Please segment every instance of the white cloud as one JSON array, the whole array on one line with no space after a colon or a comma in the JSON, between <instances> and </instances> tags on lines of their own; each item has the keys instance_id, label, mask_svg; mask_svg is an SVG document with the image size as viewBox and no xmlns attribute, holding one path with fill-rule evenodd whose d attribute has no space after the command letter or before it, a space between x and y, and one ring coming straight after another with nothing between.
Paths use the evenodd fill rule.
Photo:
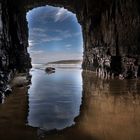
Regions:
<instances>
[{"instance_id":1,"label":"white cloud","mask_svg":"<svg viewBox=\"0 0 140 140\"><path fill-rule=\"evenodd\" d=\"M30 33L30 40L34 40L34 41L39 39L42 38L46 38L47 36L47 34L43 33L37 33L39 34L35 33Z\"/></svg>"},{"instance_id":2,"label":"white cloud","mask_svg":"<svg viewBox=\"0 0 140 140\"><path fill-rule=\"evenodd\" d=\"M29 34L30 39L31 38L38 37L46 37L46 33L45 29L41 28L31 28Z\"/></svg>"},{"instance_id":3,"label":"white cloud","mask_svg":"<svg viewBox=\"0 0 140 140\"><path fill-rule=\"evenodd\" d=\"M48 36L40 41L44 42L48 42L55 41L59 41L63 40L63 38L57 37L52 37Z\"/></svg>"},{"instance_id":4,"label":"white cloud","mask_svg":"<svg viewBox=\"0 0 140 140\"><path fill-rule=\"evenodd\" d=\"M29 42L29 46L31 46L44 42L59 41L61 41L65 39L80 35L80 32L72 33L68 30L56 30L58 29L54 30L49 30L49 32L56 32L56 35L54 36L50 36L46 33L45 32L42 28L34 28L30 34Z\"/></svg>"},{"instance_id":5,"label":"white cloud","mask_svg":"<svg viewBox=\"0 0 140 140\"><path fill-rule=\"evenodd\" d=\"M30 40L28 41L29 43L29 47L33 47L35 45L39 43L34 41L35 40Z\"/></svg>"},{"instance_id":6,"label":"white cloud","mask_svg":"<svg viewBox=\"0 0 140 140\"><path fill-rule=\"evenodd\" d=\"M45 32L45 30L41 28L35 28L35 27L31 29L33 33L34 32L37 33L41 33Z\"/></svg>"},{"instance_id":7,"label":"white cloud","mask_svg":"<svg viewBox=\"0 0 140 140\"><path fill-rule=\"evenodd\" d=\"M54 21L57 22L61 22L65 20L73 14L67 10L63 8L59 8L55 16L54 17Z\"/></svg>"},{"instance_id":8,"label":"white cloud","mask_svg":"<svg viewBox=\"0 0 140 140\"><path fill-rule=\"evenodd\" d=\"M67 48L65 49L70 50L72 46L71 44L68 44L64 46Z\"/></svg>"},{"instance_id":9,"label":"white cloud","mask_svg":"<svg viewBox=\"0 0 140 140\"><path fill-rule=\"evenodd\" d=\"M29 40L28 43L29 41L29 46L32 46L33 44L33 40Z\"/></svg>"},{"instance_id":10,"label":"white cloud","mask_svg":"<svg viewBox=\"0 0 140 140\"><path fill-rule=\"evenodd\" d=\"M69 30L63 30L57 29L53 30L53 29L48 31L52 32L56 32L56 33L60 38L60 35L63 39L70 38L72 37L81 35L81 32L72 32Z\"/></svg>"},{"instance_id":11,"label":"white cloud","mask_svg":"<svg viewBox=\"0 0 140 140\"><path fill-rule=\"evenodd\" d=\"M39 55L44 54L44 51L42 50L37 50L39 51L35 50L29 50L28 52L33 55Z\"/></svg>"},{"instance_id":12,"label":"white cloud","mask_svg":"<svg viewBox=\"0 0 140 140\"><path fill-rule=\"evenodd\" d=\"M71 47L73 45L70 44L68 44L64 46L68 47Z\"/></svg>"}]
</instances>

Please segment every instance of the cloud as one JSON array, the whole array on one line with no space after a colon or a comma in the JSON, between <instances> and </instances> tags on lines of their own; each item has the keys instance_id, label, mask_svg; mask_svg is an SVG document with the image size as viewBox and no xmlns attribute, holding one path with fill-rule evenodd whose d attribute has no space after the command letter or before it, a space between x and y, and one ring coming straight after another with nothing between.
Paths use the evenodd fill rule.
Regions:
<instances>
[{"instance_id":1,"label":"cloud","mask_svg":"<svg viewBox=\"0 0 140 140\"><path fill-rule=\"evenodd\" d=\"M60 37L60 36L64 39L71 38L72 37L81 35L81 33L79 32L71 32L71 30L63 30L57 29L53 30L53 29L48 31L56 33L56 35Z\"/></svg>"},{"instance_id":2,"label":"cloud","mask_svg":"<svg viewBox=\"0 0 140 140\"><path fill-rule=\"evenodd\" d=\"M59 41L67 42L69 38L69 40L70 40L81 34L81 31L77 32L70 28L66 29L62 27L63 25L67 24L67 21L64 22L66 23L60 23L62 26L61 25L59 29L59 23L54 23L55 22L61 22L65 20L74 14L72 14L72 13L67 10L63 8L58 8L50 6L45 6L47 7L40 8L39 7L37 11L33 10L34 11L30 14L34 17L31 18L28 13L28 21L30 18L31 24L29 21L29 25L32 27L28 29L30 30L29 34L29 46L34 47L32 46L41 45L41 43L43 43ZM43 21L47 22L46 24L42 23ZM50 19L51 17L51 21ZM58 24L58 26L56 25ZM62 44L64 44L63 42ZM68 49L68 46L67 47Z\"/></svg>"},{"instance_id":3,"label":"cloud","mask_svg":"<svg viewBox=\"0 0 140 140\"><path fill-rule=\"evenodd\" d=\"M29 47L32 47L38 44L40 42L37 42L33 40L29 40L28 43L29 41Z\"/></svg>"},{"instance_id":4,"label":"cloud","mask_svg":"<svg viewBox=\"0 0 140 140\"><path fill-rule=\"evenodd\" d=\"M45 31L41 28L34 28L32 29L31 30L29 40L29 46L33 46L41 43L55 41L61 41L69 38L73 38L72 37L80 35L80 32L75 32L75 33L68 31L70 30L65 30L53 29L49 30L49 29ZM50 33L48 32L55 33L55 35L47 35Z\"/></svg>"},{"instance_id":5,"label":"cloud","mask_svg":"<svg viewBox=\"0 0 140 140\"><path fill-rule=\"evenodd\" d=\"M33 31L31 32L38 33L44 33L46 31L44 29L37 27L35 27L31 29Z\"/></svg>"},{"instance_id":6,"label":"cloud","mask_svg":"<svg viewBox=\"0 0 140 140\"><path fill-rule=\"evenodd\" d=\"M57 12L54 17L54 21L57 22L61 22L65 20L73 14L67 10L63 8L59 8Z\"/></svg>"},{"instance_id":7,"label":"cloud","mask_svg":"<svg viewBox=\"0 0 140 140\"><path fill-rule=\"evenodd\" d=\"M40 41L44 42L48 42L55 41L60 41L64 39L59 37L54 37L48 36Z\"/></svg>"},{"instance_id":8,"label":"cloud","mask_svg":"<svg viewBox=\"0 0 140 140\"><path fill-rule=\"evenodd\" d=\"M70 44L68 44L64 46L68 47L71 47L73 45Z\"/></svg>"},{"instance_id":9,"label":"cloud","mask_svg":"<svg viewBox=\"0 0 140 140\"><path fill-rule=\"evenodd\" d=\"M32 18L29 18L30 17L28 13L28 21L30 19L33 24L34 25L30 28L29 37L29 45L31 46L45 42L57 41L61 41L66 39L71 38L75 36L81 34L79 33L73 33L73 30L68 30L56 29L48 28L47 29L46 24L41 25L44 20L46 22L50 21L50 23L48 23L48 25L52 22L54 21L55 22L61 22L65 20L69 17L73 15L72 13L67 10L63 8L58 8L50 6L45 6L47 7L38 8L32 12L31 11ZM53 21L50 20L50 17L53 20ZM38 25L35 24L38 23Z\"/></svg>"},{"instance_id":10,"label":"cloud","mask_svg":"<svg viewBox=\"0 0 140 140\"><path fill-rule=\"evenodd\" d=\"M29 46L33 46L33 40L29 40L28 43L29 41Z\"/></svg>"},{"instance_id":11,"label":"cloud","mask_svg":"<svg viewBox=\"0 0 140 140\"><path fill-rule=\"evenodd\" d=\"M35 50L29 50L29 53L33 55L39 55L44 54L44 51L42 50L37 50L39 51Z\"/></svg>"},{"instance_id":12,"label":"cloud","mask_svg":"<svg viewBox=\"0 0 140 140\"><path fill-rule=\"evenodd\" d=\"M72 46L71 44L66 44L65 47L67 50L70 50Z\"/></svg>"},{"instance_id":13,"label":"cloud","mask_svg":"<svg viewBox=\"0 0 140 140\"><path fill-rule=\"evenodd\" d=\"M72 13L70 12L66 9L58 7L48 6L44 6L46 7L37 8L34 10L34 14L35 12L34 16L37 16L39 19L40 20L46 21L46 19L51 19L55 22L62 22L67 19L71 16L72 16ZM30 11L27 15L28 18L29 16ZM33 13L32 11L31 13ZM47 12L44 12L45 11Z\"/></svg>"},{"instance_id":14,"label":"cloud","mask_svg":"<svg viewBox=\"0 0 140 140\"><path fill-rule=\"evenodd\" d=\"M33 27L35 28L30 28L29 35L31 37L37 36L38 37L45 37L46 35L46 27L45 29L37 27Z\"/></svg>"},{"instance_id":15,"label":"cloud","mask_svg":"<svg viewBox=\"0 0 140 140\"><path fill-rule=\"evenodd\" d=\"M29 37L29 46L31 46L31 47L37 44L44 43L44 42L59 41L63 40L63 37L59 36L60 35L56 36L58 35L52 36L51 36L46 33L45 32L43 29L39 28L35 28L31 29L31 31Z\"/></svg>"}]
</instances>

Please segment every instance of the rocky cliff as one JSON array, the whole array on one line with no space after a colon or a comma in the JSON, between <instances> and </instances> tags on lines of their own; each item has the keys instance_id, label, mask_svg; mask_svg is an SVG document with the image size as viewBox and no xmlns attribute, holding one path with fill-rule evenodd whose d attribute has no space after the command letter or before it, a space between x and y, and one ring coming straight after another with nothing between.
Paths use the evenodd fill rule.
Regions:
<instances>
[{"instance_id":1,"label":"rocky cliff","mask_svg":"<svg viewBox=\"0 0 140 140\"><path fill-rule=\"evenodd\" d=\"M105 6L101 6L98 12L95 16L93 15L94 11L90 5L89 5L87 9L89 9L87 13L87 17L84 12L79 21L84 21L83 25L82 23L83 28L84 40L85 45L84 46L85 51L84 52L84 58L83 67L86 69L93 70L97 67L99 66L99 62L100 58L104 58L108 56L112 57L110 61L111 65L111 71L117 75L121 73L127 73L128 71L128 67L134 67L131 65L138 66L140 63L140 44L139 40L140 36L140 20L139 5L138 1L132 0L114 0L109 4ZM133 73L130 68L129 73ZM128 74L131 76L134 74Z\"/></svg>"},{"instance_id":2,"label":"rocky cliff","mask_svg":"<svg viewBox=\"0 0 140 140\"><path fill-rule=\"evenodd\" d=\"M24 72L28 69L27 68L31 67L31 63L29 55L27 52L28 42L28 31L26 19L26 14L18 9L15 5L12 4L7 1L2 1L0 4L0 91L5 91L9 90L8 86L7 85L13 76L16 71L20 72Z\"/></svg>"},{"instance_id":3,"label":"rocky cliff","mask_svg":"<svg viewBox=\"0 0 140 140\"><path fill-rule=\"evenodd\" d=\"M76 13L78 21L81 25L83 30L84 48L84 54L83 67L84 69L93 70L100 67L101 60L109 59L109 70L116 75L122 74L126 77L132 77L136 76L137 72L140 73L139 67L140 63L140 41L139 43L140 35L140 4L139 0L97 0L99 1L91 0L66 0L68 1L60 0L13 0L15 1L7 0L1 0L0 3L0 61L1 83L1 87L4 82L2 78L2 74L7 75L11 72L19 71L20 72L25 71L31 66L30 62L31 62L29 55L27 51L28 43L28 31L26 17L26 13L30 10L36 7L47 5L62 6L75 13Z\"/></svg>"}]
</instances>

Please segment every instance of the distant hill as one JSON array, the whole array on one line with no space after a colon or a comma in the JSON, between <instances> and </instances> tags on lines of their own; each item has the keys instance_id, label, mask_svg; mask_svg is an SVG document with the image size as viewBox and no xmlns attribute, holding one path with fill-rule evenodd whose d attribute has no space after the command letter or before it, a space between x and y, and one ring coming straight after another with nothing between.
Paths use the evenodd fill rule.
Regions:
<instances>
[{"instance_id":1,"label":"distant hill","mask_svg":"<svg viewBox=\"0 0 140 140\"><path fill-rule=\"evenodd\" d=\"M49 64L78 64L82 63L82 60L59 60L61 61L57 61L46 63Z\"/></svg>"}]
</instances>

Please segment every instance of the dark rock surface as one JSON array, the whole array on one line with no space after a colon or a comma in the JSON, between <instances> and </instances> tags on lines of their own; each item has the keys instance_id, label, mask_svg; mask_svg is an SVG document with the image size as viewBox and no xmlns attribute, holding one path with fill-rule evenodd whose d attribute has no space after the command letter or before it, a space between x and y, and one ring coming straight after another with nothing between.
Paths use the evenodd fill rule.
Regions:
<instances>
[{"instance_id":1,"label":"dark rock surface","mask_svg":"<svg viewBox=\"0 0 140 140\"><path fill-rule=\"evenodd\" d=\"M139 59L140 55L140 50L139 46L140 46L139 40L140 34L139 29L140 27L139 6L136 0L135 1L129 0L128 1L122 0L116 0L111 2L107 8L105 9L101 7L101 8L97 16L90 15L90 17L85 19L87 20L86 21L84 25L84 32L83 30L85 44L84 59L83 65L84 69L95 69L99 66L99 62L100 58L104 58L108 56L112 57L111 58L111 70L117 75L125 73L124 72L124 70L126 75L130 70L132 74L135 71L130 68L130 69L126 71L124 69L129 69L125 67L130 67L134 64L134 67L138 65L139 65L140 61ZM130 59L133 59L132 63L129 63ZM135 75L131 74L131 77ZM136 63L133 63L137 61L137 65Z\"/></svg>"},{"instance_id":2,"label":"dark rock surface","mask_svg":"<svg viewBox=\"0 0 140 140\"><path fill-rule=\"evenodd\" d=\"M73 12L76 13L78 20L82 27L83 32L84 46L84 52L83 69L94 70L98 68L100 64L101 58L105 59L107 57L111 57L110 64L110 71L116 75L122 74L125 77L136 77L137 73L140 74L140 67L139 69L140 61L140 23L140 4L139 0L97 0L99 1L91 0L66 0L68 1L60 0L13 0L0 0L0 71L6 71L10 72L15 70L21 72L22 72L31 67L31 60L27 52L28 42L28 30L26 18L26 13L30 10L37 7L45 5L50 5L64 7Z\"/></svg>"}]
</instances>

